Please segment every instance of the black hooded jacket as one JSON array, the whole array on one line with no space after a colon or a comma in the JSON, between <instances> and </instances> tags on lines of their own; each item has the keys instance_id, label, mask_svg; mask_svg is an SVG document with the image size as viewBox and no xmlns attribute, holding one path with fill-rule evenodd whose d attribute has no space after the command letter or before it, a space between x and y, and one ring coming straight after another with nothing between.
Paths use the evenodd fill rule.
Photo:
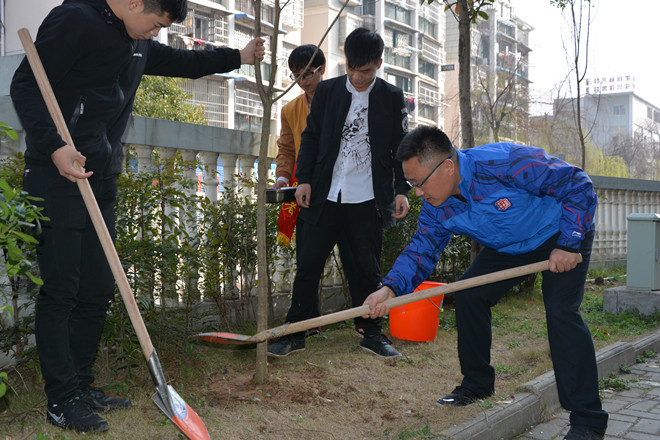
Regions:
<instances>
[{"instance_id":1,"label":"black hooded jacket","mask_svg":"<svg viewBox=\"0 0 660 440\"><path fill-rule=\"evenodd\" d=\"M177 77L196 78L220 72L227 72L240 67L240 52L235 49L221 48L213 50L193 51L176 49L151 40L135 40L128 35L123 23L112 11L105 0L65 0L63 4L53 9L40 26L35 44L76 147L86 158L86 169L99 175L112 176L121 172L121 139L128 122L136 92L143 74ZM26 149L25 158L27 164L54 166L50 154L66 144L58 133L48 111L28 62L25 58L13 76L10 94L26 134Z\"/></svg>"}]
</instances>

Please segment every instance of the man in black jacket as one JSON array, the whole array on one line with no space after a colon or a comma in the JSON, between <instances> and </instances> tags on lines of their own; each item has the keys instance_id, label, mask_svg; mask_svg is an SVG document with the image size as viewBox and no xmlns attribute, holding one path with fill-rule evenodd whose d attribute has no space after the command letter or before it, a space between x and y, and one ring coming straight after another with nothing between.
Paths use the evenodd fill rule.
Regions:
<instances>
[{"instance_id":1,"label":"man in black jacket","mask_svg":"<svg viewBox=\"0 0 660 440\"><path fill-rule=\"evenodd\" d=\"M409 210L407 195L409 187L404 178L401 163L394 158L399 143L408 130L408 118L402 90L375 76L382 63L383 41L379 35L364 28L358 28L347 37L344 45L347 75L319 83L311 105L298 156L296 177L299 181L295 199L301 208L296 225L296 252L297 270L293 287L292 303L286 318L289 323L305 320L319 315L318 287L326 259L342 234L350 244L360 278L359 306L380 282L380 254L382 243L382 227L391 225L396 218L403 218ZM356 330L365 336L359 346L377 355L385 357L402 356L381 332L380 319L355 318ZM270 356L283 356L305 348L304 334L298 333L282 337L268 348Z\"/></svg>"},{"instance_id":2,"label":"man in black jacket","mask_svg":"<svg viewBox=\"0 0 660 440\"><path fill-rule=\"evenodd\" d=\"M11 87L11 96L26 134L24 188L32 195L43 198L44 214L51 219L44 223L38 247L38 259L43 283L36 305L35 335L48 400L47 421L59 427L81 431L106 431L110 426L95 411L131 407L131 400L107 396L102 390L91 386L94 379L92 367L108 306L114 292L113 277L75 181L88 178L110 233L115 236L114 207L116 196L116 177L121 171L121 137L128 122L137 88L143 74L196 78L218 72L230 71L264 56L263 39L252 40L242 51L226 48L204 51L177 50L152 40L161 29L184 19L187 12L187 0L65 0L63 4L53 9L40 26L35 43L75 145L68 145L59 135L46 107L29 64L24 60L15 73ZM76 170L74 162L86 168L84 172Z\"/></svg>"}]
</instances>

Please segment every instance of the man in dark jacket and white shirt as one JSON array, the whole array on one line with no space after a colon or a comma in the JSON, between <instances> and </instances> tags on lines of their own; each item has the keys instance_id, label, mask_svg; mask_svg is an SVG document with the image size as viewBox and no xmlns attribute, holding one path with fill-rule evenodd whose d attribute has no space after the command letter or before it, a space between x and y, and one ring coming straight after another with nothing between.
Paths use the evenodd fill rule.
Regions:
<instances>
[{"instance_id":1,"label":"man in dark jacket and white shirt","mask_svg":"<svg viewBox=\"0 0 660 440\"><path fill-rule=\"evenodd\" d=\"M42 98L32 71L26 59L17 69L11 85L11 96L26 134L24 187L31 195L43 198L44 214L51 219L44 223L38 247L38 259L43 283L36 305L35 335L48 402L47 421L55 425L79 431L106 431L110 426L95 411L131 407L131 400L107 396L101 389L92 386L94 379L92 368L109 303L114 293L113 277L75 181L88 178L110 233L114 236L114 208L117 186L116 177L121 171L122 135L128 122L137 88L143 74L194 78L239 68L242 63L252 64L264 54L262 38L253 39L242 51L226 48L204 51L177 50L152 40L161 29L184 19L187 12L187 0L65 0L63 4L53 9L40 26L35 44L75 144L68 146L59 134ZM78 171L73 164L78 162L86 171Z\"/></svg>"},{"instance_id":2,"label":"man in dark jacket and white shirt","mask_svg":"<svg viewBox=\"0 0 660 440\"><path fill-rule=\"evenodd\" d=\"M296 254L297 270L293 287L292 303L286 318L288 322L295 322L319 316L318 287L326 260L341 234L350 244L360 278L360 289L363 301L380 283L380 254L382 243L382 227L390 225L394 218L403 218L409 210L407 195L409 187L404 178L401 163L395 159L396 150L408 127L408 117L402 90L375 76L382 63L383 41L379 35L364 28L358 28L347 37L344 45L347 75L319 83L312 102L297 161L296 177L299 181L295 199L301 208L296 226L297 242ZM379 319L356 318L356 330L364 336L359 346L377 355L385 357L402 356L382 333ZM270 356L283 356L305 348L304 333L283 336L268 348Z\"/></svg>"}]
</instances>

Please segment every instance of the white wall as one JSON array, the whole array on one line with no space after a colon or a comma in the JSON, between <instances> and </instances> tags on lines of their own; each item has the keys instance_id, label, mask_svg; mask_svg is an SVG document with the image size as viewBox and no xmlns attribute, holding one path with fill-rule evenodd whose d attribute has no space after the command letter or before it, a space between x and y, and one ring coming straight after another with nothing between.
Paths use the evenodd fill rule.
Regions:
<instances>
[{"instance_id":1,"label":"white wall","mask_svg":"<svg viewBox=\"0 0 660 440\"><path fill-rule=\"evenodd\" d=\"M39 26L51 9L61 4L61 0L5 0L5 15L4 19L5 29L5 55L10 55L24 52L17 33L19 29L24 27L28 29L34 41Z\"/></svg>"}]
</instances>

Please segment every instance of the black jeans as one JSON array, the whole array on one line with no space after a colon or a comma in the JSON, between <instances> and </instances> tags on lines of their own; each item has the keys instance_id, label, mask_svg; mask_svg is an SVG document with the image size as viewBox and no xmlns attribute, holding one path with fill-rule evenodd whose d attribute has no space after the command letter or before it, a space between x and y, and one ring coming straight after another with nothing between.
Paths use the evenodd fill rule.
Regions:
<instances>
[{"instance_id":1,"label":"black jeans","mask_svg":"<svg viewBox=\"0 0 660 440\"><path fill-rule=\"evenodd\" d=\"M381 280L380 261L382 242L382 220L373 200L357 204L347 204L325 201L323 212L317 224L306 223L299 215L296 226L296 256L297 270L294 280L291 306L286 317L287 322L296 322L320 316L318 288L326 261L336 243L341 239L350 250L351 262L347 262L342 253L342 260L345 265L353 267L358 276L357 287L350 286L353 307L362 305L367 296L376 290ZM380 319L365 319L360 317L355 319L355 324L361 326L366 334L373 334L381 332ZM350 275L354 280L356 275Z\"/></svg>"},{"instance_id":2,"label":"black jeans","mask_svg":"<svg viewBox=\"0 0 660 440\"><path fill-rule=\"evenodd\" d=\"M580 249L584 261L571 271L562 273L543 272L542 290L546 313L548 336L560 402L564 408L571 411L570 424L586 426L596 430L604 431L607 425L608 414L603 409L599 398L597 365L591 334L579 311L584 294L584 285L588 269L594 233L588 233ZM463 377L462 385L479 395L494 392L495 370L490 364L490 352L492 340L491 309L510 288L522 282L524 277L477 287L457 293L455 297L458 338L458 351ZM460 279L464 279L548 259L555 246L557 237L555 236L530 253L512 256L486 248L482 250Z\"/></svg>"},{"instance_id":3,"label":"black jeans","mask_svg":"<svg viewBox=\"0 0 660 440\"><path fill-rule=\"evenodd\" d=\"M92 364L96 354L109 303L114 294L114 280L99 240L85 206L77 185L60 176L56 168L43 166L27 166L23 181L26 192L44 199L39 205L44 207L44 213L51 219L44 223L37 250L41 277L44 282L37 299L35 321L35 333L42 373L45 380L45 390L49 403L59 403L71 397L77 389L93 383ZM110 233L114 238L114 205L116 197L116 178L100 179L94 174L89 180Z\"/></svg>"}]
</instances>

